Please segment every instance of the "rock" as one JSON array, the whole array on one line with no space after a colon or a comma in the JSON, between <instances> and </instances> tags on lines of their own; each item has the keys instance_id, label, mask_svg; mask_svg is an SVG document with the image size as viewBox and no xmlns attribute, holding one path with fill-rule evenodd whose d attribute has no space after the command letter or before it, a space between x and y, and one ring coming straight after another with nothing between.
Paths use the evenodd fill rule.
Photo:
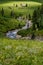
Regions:
<instances>
[{"instance_id":1,"label":"rock","mask_svg":"<svg viewBox=\"0 0 43 65\"><path fill-rule=\"evenodd\" d=\"M37 36L36 35L35 40L38 40L43 41L43 36Z\"/></svg>"},{"instance_id":2,"label":"rock","mask_svg":"<svg viewBox=\"0 0 43 65\"><path fill-rule=\"evenodd\" d=\"M27 5L25 4L21 4L22 7L25 7Z\"/></svg>"},{"instance_id":3,"label":"rock","mask_svg":"<svg viewBox=\"0 0 43 65\"><path fill-rule=\"evenodd\" d=\"M23 37L20 39L26 39L27 40L32 38L30 37Z\"/></svg>"},{"instance_id":4,"label":"rock","mask_svg":"<svg viewBox=\"0 0 43 65\"><path fill-rule=\"evenodd\" d=\"M18 21L22 21L23 20L22 17L18 17L17 19Z\"/></svg>"},{"instance_id":5,"label":"rock","mask_svg":"<svg viewBox=\"0 0 43 65\"><path fill-rule=\"evenodd\" d=\"M21 35L16 35L16 39L21 39Z\"/></svg>"}]
</instances>

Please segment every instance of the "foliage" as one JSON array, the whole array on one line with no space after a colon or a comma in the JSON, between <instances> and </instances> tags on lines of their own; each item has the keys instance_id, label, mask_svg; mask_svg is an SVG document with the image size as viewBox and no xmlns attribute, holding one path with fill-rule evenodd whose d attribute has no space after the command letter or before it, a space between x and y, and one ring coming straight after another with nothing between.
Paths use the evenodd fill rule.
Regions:
<instances>
[{"instance_id":1,"label":"foliage","mask_svg":"<svg viewBox=\"0 0 43 65\"><path fill-rule=\"evenodd\" d=\"M38 29L36 28L41 29L43 29L43 5L42 5L36 10L34 10L33 17L32 18L33 26L33 30Z\"/></svg>"},{"instance_id":2,"label":"foliage","mask_svg":"<svg viewBox=\"0 0 43 65\"><path fill-rule=\"evenodd\" d=\"M39 36L43 37L43 30L39 30L35 31L37 30L28 29L26 30L22 30L18 31L18 34L22 36L22 37L31 36L32 36L34 39L36 35L37 36L41 37Z\"/></svg>"},{"instance_id":3,"label":"foliage","mask_svg":"<svg viewBox=\"0 0 43 65\"><path fill-rule=\"evenodd\" d=\"M43 42L39 41L35 41L34 39L34 41L30 40L32 41L28 40L15 40L4 38L0 38L0 64L3 65L43 65Z\"/></svg>"},{"instance_id":4,"label":"foliage","mask_svg":"<svg viewBox=\"0 0 43 65\"><path fill-rule=\"evenodd\" d=\"M36 10L35 9L32 17L33 26L33 30L36 30L36 26L38 23L37 19L38 21L38 15Z\"/></svg>"},{"instance_id":5,"label":"foliage","mask_svg":"<svg viewBox=\"0 0 43 65\"><path fill-rule=\"evenodd\" d=\"M23 17L23 16L29 15L29 18L30 18L30 15L32 15L35 8L35 7L37 8L40 5L40 3L37 3L35 2L35 4L34 4L34 2L31 2L32 4L30 4L30 2L27 2L28 5L28 7L24 7L24 8L23 7L19 7L20 6L21 2L19 2L19 5L17 3L18 3L18 2L12 2L12 3L10 2L10 3L3 3L3 4L0 4L0 32L4 33L10 30L17 29L17 28L20 28L25 25L25 22L24 21L18 21L18 20L16 20L19 16L22 16ZM18 5L18 7L15 7L15 5L12 4L17 4ZM29 6L29 3L31 6ZM1 16L1 15L4 15L4 16ZM25 1L24 3L26 3ZM37 5L35 5L36 3ZM34 7L34 5L36 6ZM29 15L29 13L31 14ZM1 11L2 11L2 14ZM27 13L27 12L29 12ZM32 5L33 4L33 5ZM26 5L27 6L27 5ZM13 18L14 17L14 18Z\"/></svg>"},{"instance_id":6,"label":"foliage","mask_svg":"<svg viewBox=\"0 0 43 65\"><path fill-rule=\"evenodd\" d=\"M11 11L11 17L14 17L14 13L15 12Z\"/></svg>"},{"instance_id":7,"label":"foliage","mask_svg":"<svg viewBox=\"0 0 43 65\"><path fill-rule=\"evenodd\" d=\"M3 17L4 15L4 9L2 7L1 14Z\"/></svg>"},{"instance_id":8,"label":"foliage","mask_svg":"<svg viewBox=\"0 0 43 65\"><path fill-rule=\"evenodd\" d=\"M40 24L40 29L43 29L43 5L42 3L40 10L40 19L41 17Z\"/></svg>"},{"instance_id":9,"label":"foliage","mask_svg":"<svg viewBox=\"0 0 43 65\"><path fill-rule=\"evenodd\" d=\"M31 15L29 13L29 20L31 20Z\"/></svg>"},{"instance_id":10,"label":"foliage","mask_svg":"<svg viewBox=\"0 0 43 65\"><path fill-rule=\"evenodd\" d=\"M0 19L0 32L3 32L4 33L10 30L20 28L19 25L20 23L21 27L25 25L25 22L22 21L21 23L17 20L13 18L14 19L8 18L9 19L5 18L1 18L3 19Z\"/></svg>"},{"instance_id":11,"label":"foliage","mask_svg":"<svg viewBox=\"0 0 43 65\"><path fill-rule=\"evenodd\" d=\"M22 30L18 31L18 35L21 35L23 37L33 34L32 33L31 27L30 29Z\"/></svg>"}]
</instances>

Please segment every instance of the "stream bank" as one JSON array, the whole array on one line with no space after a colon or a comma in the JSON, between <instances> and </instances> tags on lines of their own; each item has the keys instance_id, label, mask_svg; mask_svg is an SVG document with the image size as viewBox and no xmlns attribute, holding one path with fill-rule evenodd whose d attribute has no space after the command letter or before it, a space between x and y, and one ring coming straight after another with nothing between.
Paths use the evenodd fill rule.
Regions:
<instances>
[{"instance_id":1,"label":"stream bank","mask_svg":"<svg viewBox=\"0 0 43 65\"><path fill-rule=\"evenodd\" d=\"M17 29L15 30L9 31L6 33L6 37L14 39L18 39L22 37L16 33L18 32L18 31L30 28L32 25L32 24L31 20L26 19L28 20L24 21L26 22L25 27L24 25L21 29Z\"/></svg>"}]
</instances>

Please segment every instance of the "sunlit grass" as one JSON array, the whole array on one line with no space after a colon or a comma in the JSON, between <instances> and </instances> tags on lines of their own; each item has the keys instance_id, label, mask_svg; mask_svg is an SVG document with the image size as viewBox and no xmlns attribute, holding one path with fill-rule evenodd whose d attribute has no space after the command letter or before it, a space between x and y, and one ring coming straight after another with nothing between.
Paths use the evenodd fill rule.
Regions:
<instances>
[{"instance_id":1,"label":"sunlit grass","mask_svg":"<svg viewBox=\"0 0 43 65\"><path fill-rule=\"evenodd\" d=\"M29 15L30 14L32 15L34 10L35 9L42 4L37 2L32 2L32 1L29 1L29 2L28 1L27 2L25 1L22 2L22 1L12 1L7 3L2 3L2 4L0 4L0 12L3 7L5 12L5 15L9 17L10 16L10 12L13 10L17 14ZM27 4L28 6L27 8L25 7L23 8L23 7L20 7L21 4ZM16 4L18 5L18 7L15 7ZM9 8L9 7L11 7ZM19 3L19 4L18 4ZM10 9L11 8L11 9ZM1 14L0 15L1 15Z\"/></svg>"},{"instance_id":2,"label":"sunlit grass","mask_svg":"<svg viewBox=\"0 0 43 65\"><path fill-rule=\"evenodd\" d=\"M41 3L38 3L38 2L32 2L31 0L30 2L27 1L27 2L26 1L23 1L23 2L22 1L18 1L18 2L17 1L14 1L14 2L8 2L8 3L0 4L0 6L13 6L14 4L18 4L18 6L20 6L20 4L28 4L28 6L34 6L34 5L37 6L37 5L41 5ZM18 4L19 3L19 4Z\"/></svg>"},{"instance_id":3,"label":"sunlit grass","mask_svg":"<svg viewBox=\"0 0 43 65\"><path fill-rule=\"evenodd\" d=\"M5 65L19 65L17 64L22 65L32 65L30 64L37 65L43 65L43 42L39 41L34 41L36 40L32 41L34 40L13 40L15 39L11 40L13 39L1 38L0 41L0 64Z\"/></svg>"}]
</instances>

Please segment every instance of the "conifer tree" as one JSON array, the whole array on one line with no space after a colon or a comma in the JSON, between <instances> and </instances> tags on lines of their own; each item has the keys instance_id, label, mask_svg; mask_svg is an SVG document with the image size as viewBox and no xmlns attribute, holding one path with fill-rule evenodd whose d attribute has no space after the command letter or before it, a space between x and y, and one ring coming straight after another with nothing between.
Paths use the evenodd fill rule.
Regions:
<instances>
[{"instance_id":1,"label":"conifer tree","mask_svg":"<svg viewBox=\"0 0 43 65\"><path fill-rule=\"evenodd\" d=\"M12 10L10 15L12 16L10 17L14 17L14 12Z\"/></svg>"},{"instance_id":2,"label":"conifer tree","mask_svg":"<svg viewBox=\"0 0 43 65\"><path fill-rule=\"evenodd\" d=\"M31 15L29 13L29 20L31 20Z\"/></svg>"},{"instance_id":3,"label":"conifer tree","mask_svg":"<svg viewBox=\"0 0 43 65\"><path fill-rule=\"evenodd\" d=\"M1 13L3 17L4 15L4 9L2 7Z\"/></svg>"},{"instance_id":4,"label":"conifer tree","mask_svg":"<svg viewBox=\"0 0 43 65\"><path fill-rule=\"evenodd\" d=\"M37 23L37 12L38 11L34 10L32 18L33 26L33 30L36 30L36 27L35 27Z\"/></svg>"}]
</instances>

